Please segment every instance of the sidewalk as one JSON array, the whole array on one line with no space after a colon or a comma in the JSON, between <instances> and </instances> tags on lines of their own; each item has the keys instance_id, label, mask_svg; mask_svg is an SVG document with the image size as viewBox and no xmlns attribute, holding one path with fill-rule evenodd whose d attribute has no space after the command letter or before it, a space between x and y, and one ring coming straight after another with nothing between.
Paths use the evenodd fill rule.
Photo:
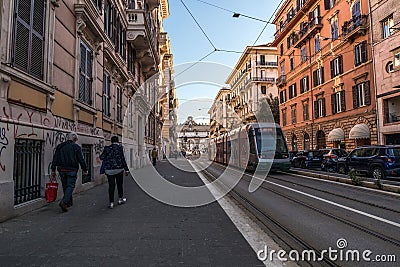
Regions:
<instances>
[{"instance_id":1,"label":"sidewalk","mask_svg":"<svg viewBox=\"0 0 400 267\"><path fill-rule=\"evenodd\" d=\"M262 262L257 260L257 256L224 212L217 202L202 207L192 208L178 208L161 203L144 193L131 177L126 177L124 185L127 203L108 210L108 184L101 185L74 197L74 205L67 213L62 213L56 202L38 210L0 224L0 266L113 266L263 266ZM156 166L162 175L171 179L174 183L189 186L197 186L202 184L196 173L182 173L164 160Z\"/></svg>"}]
</instances>

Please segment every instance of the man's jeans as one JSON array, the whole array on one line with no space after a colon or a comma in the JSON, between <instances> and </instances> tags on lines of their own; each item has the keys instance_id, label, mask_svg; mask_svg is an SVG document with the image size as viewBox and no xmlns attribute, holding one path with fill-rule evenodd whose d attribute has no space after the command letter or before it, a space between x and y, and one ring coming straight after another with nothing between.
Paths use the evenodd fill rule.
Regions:
<instances>
[{"instance_id":1,"label":"man's jeans","mask_svg":"<svg viewBox=\"0 0 400 267\"><path fill-rule=\"evenodd\" d=\"M60 177L61 179L64 195L63 199L61 200L65 203L67 203L71 202L72 198L72 194L75 187L76 182L77 178L77 172L59 172Z\"/></svg>"}]
</instances>

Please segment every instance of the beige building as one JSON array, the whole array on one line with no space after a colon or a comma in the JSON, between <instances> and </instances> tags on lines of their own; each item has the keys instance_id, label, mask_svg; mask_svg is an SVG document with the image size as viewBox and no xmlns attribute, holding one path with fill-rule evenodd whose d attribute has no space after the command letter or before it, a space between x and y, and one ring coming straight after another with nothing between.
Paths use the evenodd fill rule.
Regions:
<instances>
[{"instance_id":1,"label":"beige building","mask_svg":"<svg viewBox=\"0 0 400 267\"><path fill-rule=\"evenodd\" d=\"M278 95L278 90L275 83L278 76L277 48L269 45L260 45L258 46L248 46L238 61L234 69L227 78L226 82L230 87L230 93L227 102L229 106L237 115L243 123L254 122L262 100L265 100L271 93L274 98Z\"/></svg>"},{"instance_id":2,"label":"beige building","mask_svg":"<svg viewBox=\"0 0 400 267\"><path fill-rule=\"evenodd\" d=\"M230 107L228 103L230 99L230 94L231 90L227 88L223 88L218 91L217 95L214 100L212 105L209 110L208 113L210 117L209 134L210 138L216 137L234 127L235 123L235 117L237 117L234 111Z\"/></svg>"},{"instance_id":3,"label":"beige building","mask_svg":"<svg viewBox=\"0 0 400 267\"><path fill-rule=\"evenodd\" d=\"M375 0L371 0L370 5L371 9L369 13L372 14L372 39L374 55L374 64L376 84L377 112L379 134L378 139L380 144L400 144L400 51L400 2L397 0L387 0L381 1Z\"/></svg>"},{"instance_id":4,"label":"beige building","mask_svg":"<svg viewBox=\"0 0 400 267\"><path fill-rule=\"evenodd\" d=\"M158 100L163 83L172 83L156 75L164 67L163 62L168 57L160 45L163 41L162 20L168 16L168 0L131 0L127 1L113 0L53 0L49 1L11 0L0 2L0 48L0 221L44 204L44 186L49 176L49 170L54 148L65 140L67 132L76 131L90 172L89 177L78 177L76 192L85 190L103 182L104 178L99 175L100 162L96 160L112 135L122 135L124 125L130 129L123 134L130 137L131 143L126 145L128 166L138 168L149 163L147 152L155 145L161 147L162 143L159 138L163 122L159 116L161 107Z\"/></svg>"},{"instance_id":5,"label":"beige building","mask_svg":"<svg viewBox=\"0 0 400 267\"><path fill-rule=\"evenodd\" d=\"M206 146L209 134L209 125L202 123L197 123L190 115L187 120L183 123L177 126L178 132L178 137L177 141L178 145L178 150L180 151L184 150L188 153L197 154L207 148Z\"/></svg>"}]
</instances>

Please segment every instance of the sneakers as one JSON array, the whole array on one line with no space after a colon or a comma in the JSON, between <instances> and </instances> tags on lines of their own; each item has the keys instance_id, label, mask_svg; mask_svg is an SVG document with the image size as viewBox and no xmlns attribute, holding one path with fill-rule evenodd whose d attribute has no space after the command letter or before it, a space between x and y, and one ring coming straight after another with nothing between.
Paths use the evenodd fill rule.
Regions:
<instances>
[{"instance_id":1,"label":"sneakers","mask_svg":"<svg viewBox=\"0 0 400 267\"><path fill-rule=\"evenodd\" d=\"M118 201L118 205L121 205L126 203L126 198L120 198Z\"/></svg>"},{"instance_id":2,"label":"sneakers","mask_svg":"<svg viewBox=\"0 0 400 267\"><path fill-rule=\"evenodd\" d=\"M62 211L65 212L69 211L68 210L68 206L62 201L59 203L59 207L60 206Z\"/></svg>"},{"instance_id":3,"label":"sneakers","mask_svg":"<svg viewBox=\"0 0 400 267\"><path fill-rule=\"evenodd\" d=\"M109 204L109 208L112 209L114 208L114 203L112 202Z\"/></svg>"}]
</instances>

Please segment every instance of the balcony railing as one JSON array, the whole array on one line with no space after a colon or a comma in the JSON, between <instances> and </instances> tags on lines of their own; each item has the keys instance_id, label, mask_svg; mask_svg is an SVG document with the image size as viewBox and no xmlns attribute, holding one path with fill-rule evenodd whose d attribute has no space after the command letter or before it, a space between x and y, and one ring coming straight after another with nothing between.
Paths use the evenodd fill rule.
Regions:
<instances>
[{"instance_id":1,"label":"balcony railing","mask_svg":"<svg viewBox=\"0 0 400 267\"><path fill-rule=\"evenodd\" d=\"M277 78L276 82L277 86L283 85L286 84L286 75L281 75L281 76Z\"/></svg>"},{"instance_id":2,"label":"balcony railing","mask_svg":"<svg viewBox=\"0 0 400 267\"><path fill-rule=\"evenodd\" d=\"M269 77L254 77L253 76L252 81L263 82L275 83L275 78Z\"/></svg>"},{"instance_id":3,"label":"balcony railing","mask_svg":"<svg viewBox=\"0 0 400 267\"><path fill-rule=\"evenodd\" d=\"M266 66L277 67L278 65L278 63L276 62L269 62L261 61L257 61L257 66Z\"/></svg>"},{"instance_id":4,"label":"balcony railing","mask_svg":"<svg viewBox=\"0 0 400 267\"><path fill-rule=\"evenodd\" d=\"M303 23L303 24L297 36L294 47L299 48L309 36L314 36L317 31L323 27L322 21L322 17L316 17L311 20L307 22Z\"/></svg>"},{"instance_id":5,"label":"balcony railing","mask_svg":"<svg viewBox=\"0 0 400 267\"><path fill-rule=\"evenodd\" d=\"M345 22L342 26L342 36L347 39L348 38L354 38L359 35L365 35L368 28L368 15L362 15L358 17L353 17L353 18Z\"/></svg>"}]
</instances>

